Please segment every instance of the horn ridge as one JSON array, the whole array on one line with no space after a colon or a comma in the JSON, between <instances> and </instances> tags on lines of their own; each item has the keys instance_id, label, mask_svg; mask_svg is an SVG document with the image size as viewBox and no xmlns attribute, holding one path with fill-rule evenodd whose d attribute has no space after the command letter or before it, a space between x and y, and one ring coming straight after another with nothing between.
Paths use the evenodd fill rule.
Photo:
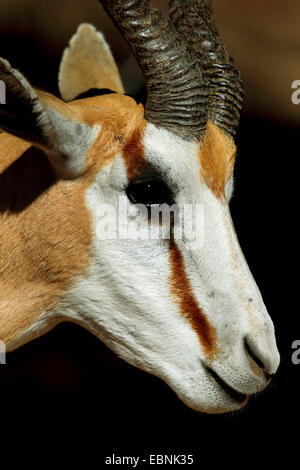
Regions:
<instances>
[{"instance_id":1,"label":"horn ridge","mask_svg":"<svg viewBox=\"0 0 300 470\"><path fill-rule=\"evenodd\" d=\"M207 107L208 89L203 85L202 74L199 62L190 50L187 44L180 36L171 22L163 17L160 11L152 6L148 0L100 0L100 2L131 48L144 75L148 96L145 112L145 118L154 124L162 127L188 140L198 140L204 135L207 119Z\"/></svg>"},{"instance_id":2,"label":"horn ridge","mask_svg":"<svg viewBox=\"0 0 300 470\"><path fill-rule=\"evenodd\" d=\"M235 68L233 59L229 54L216 27L213 15L212 4L212 0L170 0L170 18L176 29L185 39L198 61L203 71L203 83L209 88L208 109L208 119L215 123L225 131L234 136L239 121L244 92L240 72Z\"/></svg>"}]
</instances>

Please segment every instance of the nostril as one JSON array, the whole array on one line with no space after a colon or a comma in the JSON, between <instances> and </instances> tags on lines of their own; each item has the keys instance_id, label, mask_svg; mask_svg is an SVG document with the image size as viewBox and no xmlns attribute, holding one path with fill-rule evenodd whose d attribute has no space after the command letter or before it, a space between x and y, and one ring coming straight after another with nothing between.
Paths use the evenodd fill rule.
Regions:
<instances>
[{"instance_id":1,"label":"nostril","mask_svg":"<svg viewBox=\"0 0 300 470\"><path fill-rule=\"evenodd\" d=\"M247 353L250 357L262 371L267 382L271 381L271 380L274 375L275 374L271 374L266 371L264 364L255 354L250 347L245 338L245 348L247 352Z\"/></svg>"},{"instance_id":2,"label":"nostril","mask_svg":"<svg viewBox=\"0 0 300 470\"><path fill-rule=\"evenodd\" d=\"M264 373L266 381L270 381L274 376L274 374L270 374L264 371Z\"/></svg>"},{"instance_id":3,"label":"nostril","mask_svg":"<svg viewBox=\"0 0 300 470\"><path fill-rule=\"evenodd\" d=\"M245 338L244 345L245 343L245 348L248 354L257 365L260 368L264 370L265 368L264 364L254 353L251 349L246 340ZM266 373L265 373L265 375L271 375Z\"/></svg>"}]
</instances>

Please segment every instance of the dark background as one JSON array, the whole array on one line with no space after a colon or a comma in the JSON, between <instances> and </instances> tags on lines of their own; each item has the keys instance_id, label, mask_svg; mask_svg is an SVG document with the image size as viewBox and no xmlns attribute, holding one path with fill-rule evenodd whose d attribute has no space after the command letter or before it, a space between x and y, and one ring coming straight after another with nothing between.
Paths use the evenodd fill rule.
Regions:
<instances>
[{"instance_id":1,"label":"dark background","mask_svg":"<svg viewBox=\"0 0 300 470\"><path fill-rule=\"evenodd\" d=\"M1 452L9 443L12 447L9 461L14 462L23 444L26 449L21 458L34 462L37 450L44 452L44 463L62 449L57 466L63 457L69 459L83 454L87 467L104 468L104 457L113 454L142 456L161 452L194 454L197 466L227 464L232 466L272 464L280 457L284 457L286 465L296 462L298 427L300 423L299 390L300 367L291 363L292 342L300 338L298 295L298 202L299 174L298 168L300 132L298 118L300 108L291 104L291 82L300 78L300 37L295 20L300 24L300 9L293 0L285 2L283 12L278 1L253 2L243 1L215 1L218 24L245 76L247 97L237 137L238 155L235 170L235 193L231 205L232 215L242 248L274 322L281 359L279 371L268 390L252 398L246 408L239 412L217 416L207 416L188 409L162 381L123 362L88 332L72 324L62 324L43 337L8 355L6 365L0 366L0 432ZM35 86L57 93L57 70L63 49L80 22L89 20L104 31L130 88L141 97L145 94L134 60L130 57L128 49L95 0L70 2L66 0L54 1L50 4L42 1L0 0L0 56L6 57L29 78ZM278 47L278 36L288 39ZM266 44L278 62L271 60ZM160 4L165 12L166 2L155 2ZM273 22L270 30L270 15Z\"/></svg>"}]
</instances>

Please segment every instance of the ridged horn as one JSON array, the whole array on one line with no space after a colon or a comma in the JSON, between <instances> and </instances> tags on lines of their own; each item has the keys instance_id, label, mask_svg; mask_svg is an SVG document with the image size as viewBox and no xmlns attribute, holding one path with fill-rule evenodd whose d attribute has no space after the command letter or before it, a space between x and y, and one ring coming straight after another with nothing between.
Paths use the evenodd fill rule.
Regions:
<instances>
[{"instance_id":1,"label":"ridged horn","mask_svg":"<svg viewBox=\"0 0 300 470\"><path fill-rule=\"evenodd\" d=\"M170 0L170 18L176 29L179 33L187 42L192 52L197 58L203 72L203 79L205 83L209 88L208 109L208 117L210 120L233 136L238 125L243 98L243 86L239 71L235 68L233 60L229 55L218 32L214 21L211 0Z\"/></svg>"},{"instance_id":2,"label":"ridged horn","mask_svg":"<svg viewBox=\"0 0 300 470\"><path fill-rule=\"evenodd\" d=\"M154 8L147 0L99 0L108 14L130 46L144 75L148 95L145 113L145 117L149 122L166 129L187 140L198 140L203 136L207 120L207 103L208 89L203 86L201 68L197 59L191 52L188 46L180 36L171 22L163 17L158 9Z\"/></svg>"}]
</instances>

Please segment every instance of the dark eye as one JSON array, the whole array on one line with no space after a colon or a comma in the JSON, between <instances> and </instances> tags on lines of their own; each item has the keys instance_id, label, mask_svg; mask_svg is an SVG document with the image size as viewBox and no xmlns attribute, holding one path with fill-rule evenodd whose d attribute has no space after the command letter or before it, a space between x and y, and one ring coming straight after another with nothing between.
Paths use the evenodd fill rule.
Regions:
<instances>
[{"instance_id":1,"label":"dark eye","mask_svg":"<svg viewBox=\"0 0 300 470\"><path fill-rule=\"evenodd\" d=\"M166 204L171 205L173 204L173 200L171 192L167 185L163 181L153 180L154 181L136 182L131 182L127 188L126 193L130 201L135 204L142 204L148 206L155 205L159 205Z\"/></svg>"}]
</instances>

